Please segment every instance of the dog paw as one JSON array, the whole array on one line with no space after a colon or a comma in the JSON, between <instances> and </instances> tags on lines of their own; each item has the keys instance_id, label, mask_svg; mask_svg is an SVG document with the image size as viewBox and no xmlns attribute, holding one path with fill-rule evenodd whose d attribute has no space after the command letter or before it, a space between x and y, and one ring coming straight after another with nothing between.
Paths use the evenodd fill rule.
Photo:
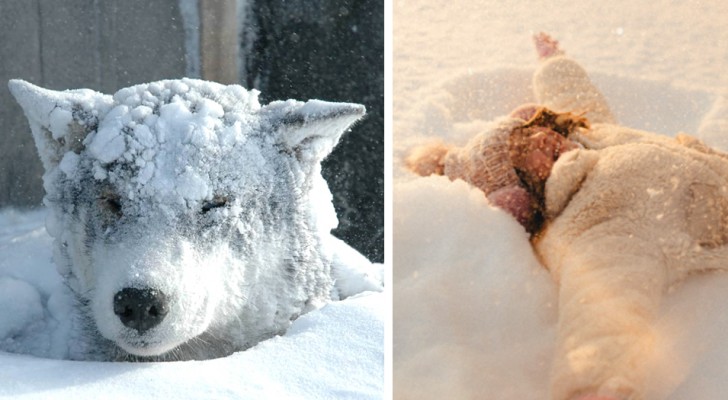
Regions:
<instances>
[{"instance_id":1,"label":"dog paw","mask_svg":"<svg viewBox=\"0 0 728 400\"><path fill-rule=\"evenodd\" d=\"M534 35L533 38L537 53L540 59L547 59L556 56L564 54L564 53L559 47L558 41L554 39L549 35L543 32Z\"/></svg>"},{"instance_id":2,"label":"dog paw","mask_svg":"<svg viewBox=\"0 0 728 400\"><path fill-rule=\"evenodd\" d=\"M428 145L418 147L412 150L412 151L405 161L408 168L413 172L421 176L440 175L444 175L444 159L452 147L441 143L433 143Z\"/></svg>"}]
</instances>

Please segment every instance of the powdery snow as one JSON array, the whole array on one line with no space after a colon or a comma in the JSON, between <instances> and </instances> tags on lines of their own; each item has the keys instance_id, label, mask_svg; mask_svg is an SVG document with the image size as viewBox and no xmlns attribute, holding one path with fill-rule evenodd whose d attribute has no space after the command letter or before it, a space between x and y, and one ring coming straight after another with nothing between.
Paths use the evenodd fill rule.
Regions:
<instances>
[{"instance_id":1,"label":"powdery snow","mask_svg":"<svg viewBox=\"0 0 728 400\"><path fill-rule=\"evenodd\" d=\"M728 3L657 1L643 4L620 0L606 2L514 2L457 0L446 5L430 0L412 2L397 0L394 4L394 236L394 394L396 399L472 398L506 400L546 398L556 322L556 286L535 259L523 229L503 211L490 207L480 192L461 182L451 182L445 177L418 178L403 168L403 159L410 148L436 138L461 145L490 120L531 99L530 76L537 62L530 35L544 30L558 39L565 51L583 65L606 96L619 121L626 125L672 135L681 131L698 134L707 142L726 151L728 118L706 119L705 115L728 115L724 97L728 90L728 31L721 16L728 15ZM724 333L728 327L728 317L723 310L728 303L728 274L714 273L692 277L666 295L657 327L660 334L655 359L644 361L653 367L647 400L720 398L728 392L728 348Z\"/></svg>"},{"instance_id":2,"label":"powdery snow","mask_svg":"<svg viewBox=\"0 0 728 400\"><path fill-rule=\"evenodd\" d=\"M381 293L366 293L338 302L332 302L299 318L284 336L265 341L246 351L216 360L163 363L110 363L65 361L0 352L0 398L27 399L76 399L93 398L116 399L140 398L209 399L231 398L254 399L265 398L288 399L310 398L325 399L376 399L382 397L384 380L383 361L385 295ZM51 261L51 240L43 227L46 211L24 212L5 210L0 213L0 303L5 307L0 318L0 334L11 330L19 350L53 357L63 353L68 341L70 304L62 282Z\"/></svg>"},{"instance_id":3,"label":"powdery snow","mask_svg":"<svg viewBox=\"0 0 728 400\"><path fill-rule=\"evenodd\" d=\"M25 328L34 322L43 318L43 310L39 293L33 286L24 281L11 278L4 277L0 279L0 292L2 297L1 302L6 305L0 317L0 337L15 336L22 333Z\"/></svg>"}]
</instances>

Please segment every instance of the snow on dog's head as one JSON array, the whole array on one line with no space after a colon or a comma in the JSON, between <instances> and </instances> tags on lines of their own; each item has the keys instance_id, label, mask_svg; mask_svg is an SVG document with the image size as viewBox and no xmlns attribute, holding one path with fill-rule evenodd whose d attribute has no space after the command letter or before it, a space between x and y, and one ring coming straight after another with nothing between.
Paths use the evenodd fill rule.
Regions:
<instances>
[{"instance_id":1,"label":"snow on dog's head","mask_svg":"<svg viewBox=\"0 0 728 400\"><path fill-rule=\"evenodd\" d=\"M93 329L109 341L95 349L103 358L148 357L155 359L211 358L244 348L280 332L308 306L327 297L331 291L330 260L320 241L336 224L331 195L320 174L320 162L331 151L346 128L364 114L364 106L344 103L277 101L261 107L255 90L183 78L128 87L111 96L84 89L60 92L43 89L23 81L11 80L9 87L27 115L44 167L45 204L52 210L47 226L56 243L54 257L60 272L77 295Z\"/></svg>"}]
</instances>

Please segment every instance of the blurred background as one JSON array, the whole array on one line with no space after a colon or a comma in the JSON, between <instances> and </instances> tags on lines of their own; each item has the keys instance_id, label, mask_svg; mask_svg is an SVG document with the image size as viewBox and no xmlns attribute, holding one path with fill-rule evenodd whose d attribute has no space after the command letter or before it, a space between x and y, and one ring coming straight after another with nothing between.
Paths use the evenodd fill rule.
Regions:
<instances>
[{"instance_id":1,"label":"blurred background","mask_svg":"<svg viewBox=\"0 0 728 400\"><path fill-rule=\"evenodd\" d=\"M130 85L164 79L192 77L261 90L261 103L282 99L342 101L361 103L367 107L368 115L349 132L324 164L324 176L329 183L340 222L334 233L375 262L383 262L383 173L384 11L383 0L114 0L0 0L0 124L3 128L0 150L0 207L33 208L42 205L42 168L24 115L9 93L6 83L9 79L20 78L50 89L88 88L109 94Z\"/></svg>"}]
</instances>

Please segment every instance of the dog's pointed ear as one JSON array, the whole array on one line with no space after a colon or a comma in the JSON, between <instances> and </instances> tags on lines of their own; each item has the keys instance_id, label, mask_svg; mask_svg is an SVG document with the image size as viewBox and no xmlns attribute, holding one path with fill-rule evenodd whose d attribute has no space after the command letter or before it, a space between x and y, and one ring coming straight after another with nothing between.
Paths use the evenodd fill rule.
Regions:
<instances>
[{"instance_id":1,"label":"dog's pointed ear","mask_svg":"<svg viewBox=\"0 0 728 400\"><path fill-rule=\"evenodd\" d=\"M333 149L346 129L365 114L365 107L359 104L326 102L318 100L310 100L306 102L301 102L289 100L284 102L273 102L265 106L262 111L270 115L270 120L277 135L278 143L289 152L296 155L299 160L322 161Z\"/></svg>"},{"instance_id":2,"label":"dog's pointed ear","mask_svg":"<svg viewBox=\"0 0 728 400\"><path fill-rule=\"evenodd\" d=\"M83 141L90 132L95 131L98 125L99 117L106 113L113 102L112 96L105 95L88 89L61 91L55 91L42 88L22 80L10 80L8 84L9 89L23 110L29 122L40 157L46 170L53 168L58 164L66 152L71 151L78 153L83 149Z\"/></svg>"}]
</instances>

